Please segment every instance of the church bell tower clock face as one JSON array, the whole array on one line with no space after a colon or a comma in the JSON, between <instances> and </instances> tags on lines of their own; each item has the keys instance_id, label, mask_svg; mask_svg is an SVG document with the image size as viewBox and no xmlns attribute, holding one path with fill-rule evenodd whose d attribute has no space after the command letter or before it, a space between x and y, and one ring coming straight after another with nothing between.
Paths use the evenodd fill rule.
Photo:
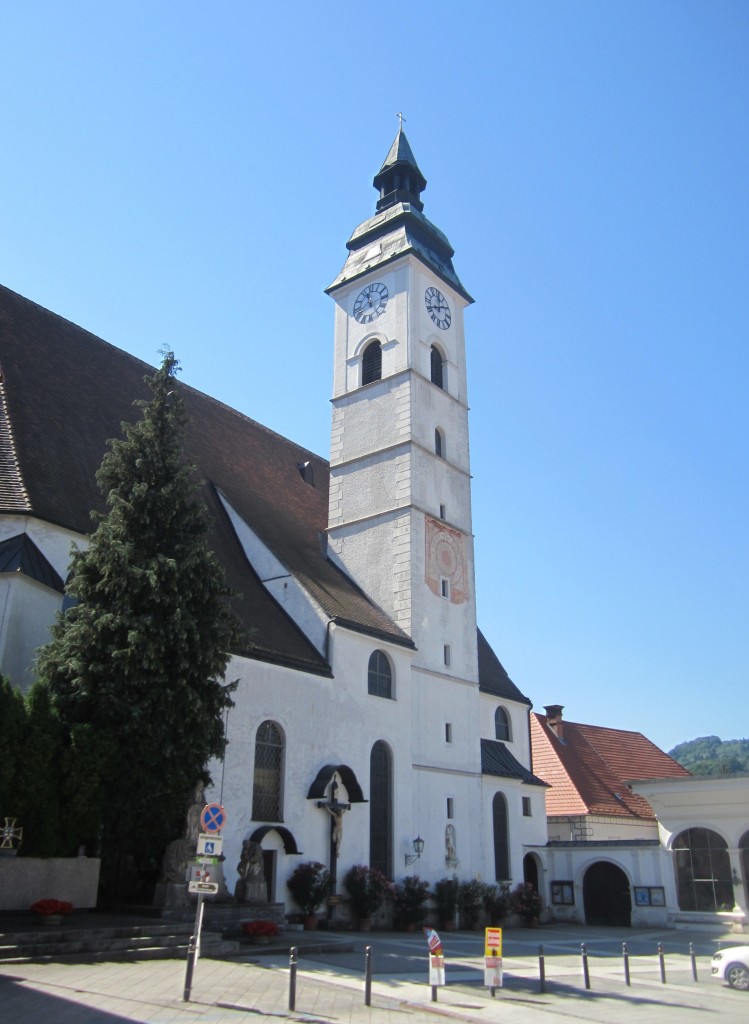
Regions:
<instances>
[{"instance_id":1,"label":"church bell tower clock face","mask_svg":"<svg viewBox=\"0 0 749 1024\"><path fill-rule=\"evenodd\" d=\"M377 318L385 311L389 295L387 287L379 281L366 286L359 294L355 302L353 312L355 318L359 323L366 324L370 323Z\"/></svg>"},{"instance_id":2,"label":"church bell tower clock face","mask_svg":"<svg viewBox=\"0 0 749 1024\"><path fill-rule=\"evenodd\" d=\"M437 288L431 286L426 289L425 296L425 302L426 308L432 320L440 329L445 330L451 325L451 313L449 305L445 297Z\"/></svg>"}]
</instances>

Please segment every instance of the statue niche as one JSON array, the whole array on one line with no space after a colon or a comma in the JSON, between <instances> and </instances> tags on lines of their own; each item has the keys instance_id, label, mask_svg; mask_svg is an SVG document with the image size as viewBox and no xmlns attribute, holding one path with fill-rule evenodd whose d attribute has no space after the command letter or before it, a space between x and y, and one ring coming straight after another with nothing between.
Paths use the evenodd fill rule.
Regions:
<instances>
[{"instance_id":1,"label":"statue niche","mask_svg":"<svg viewBox=\"0 0 749 1024\"><path fill-rule=\"evenodd\" d=\"M264 870L263 851L260 844L247 838L243 843L239 862L237 866L238 877L233 896L237 904L267 902L267 890Z\"/></svg>"}]
</instances>

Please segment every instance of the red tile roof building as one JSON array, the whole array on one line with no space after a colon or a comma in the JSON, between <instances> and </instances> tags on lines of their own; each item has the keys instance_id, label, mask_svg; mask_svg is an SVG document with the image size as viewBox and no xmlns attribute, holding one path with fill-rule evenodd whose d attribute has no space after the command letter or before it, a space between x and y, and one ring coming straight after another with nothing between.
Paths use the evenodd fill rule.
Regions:
<instances>
[{"instance_id":1,"label":"red tile roof building","mask_svg":"<svg viewBox=\"0 0 749 1024\"><path fill-rule=\"evenodd\" d=\"M689 776L689 772L639 732L569 722L562 719L562 708L556 704L547 707L547 715L531 713L531 735L534 773L551 786L545 795L550 839L555 840L620 838L622 825L631 833L633 826L645 826L648 833L655 836L656 818L648 802L630 789L626 780L634 778L677 778Z\"/></svg>"}]
</instances>

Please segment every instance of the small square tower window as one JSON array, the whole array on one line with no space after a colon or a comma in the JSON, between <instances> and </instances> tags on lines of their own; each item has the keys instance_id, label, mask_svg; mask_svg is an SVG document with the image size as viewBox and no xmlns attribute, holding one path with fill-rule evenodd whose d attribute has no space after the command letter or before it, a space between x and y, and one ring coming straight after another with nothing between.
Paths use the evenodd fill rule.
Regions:
<instances>
[{"instance_id":1,"label":"small square tower window","mask_svg":"<svg viewBox=\"0 0 749 1024\"><path fill-rule=\"evenodd\" d=\"M523 815L528 817L532 816L531 802L531 798L524 796L522 799L522 807Z\"/></svg>"},{"instance_id":2,"label":"small square tower window","mask_svg":"<svg viewBox=\"0 0 749 1024\"><path fill-rule=\"evenodd\" d=\"M452 725L451 723L445 723L445 741L448 743L452 743L453 740Z\"/></svg>"},{"instance_id":3,"label":"small square tower window","mask_svg":"<svg viewBox=\"0 0 749 1024\"><path fill-rule=\"evenodd\" d=\"M443 662L445 666L449 667L451 664L451 648L449 644L443 644Z\"/></svg>"},{"instance_id":4,"label":"small square tower window","mask_svg":"<svg viewBox=\"0 0 749 1024\"><path fill-rule=\"evenodd\" d=\"M446 504L439 504L439 516L441 520L446 520Z\"/></svg>"},{"instance_id":5,"label":"small square tower window","mask_svg":"<svg viewBox=\"0 0 749 1024\"><path fill-rule=\"evenodd\" d=\"M454 819L454 798L448 797L446 802L447 804L447 819Z\"/></svg>"},{"instance_id":6,"label":"small square tower window","mask_svg":"<svg viewBox=\"0 0 749 1024\"><path fill-rule=\"evenodd\" d=\"M444 598L449 598L450 594L450 586L449 581L446 577L441 577L440 581L441 595Z\"/></svg>"}]
</instances>

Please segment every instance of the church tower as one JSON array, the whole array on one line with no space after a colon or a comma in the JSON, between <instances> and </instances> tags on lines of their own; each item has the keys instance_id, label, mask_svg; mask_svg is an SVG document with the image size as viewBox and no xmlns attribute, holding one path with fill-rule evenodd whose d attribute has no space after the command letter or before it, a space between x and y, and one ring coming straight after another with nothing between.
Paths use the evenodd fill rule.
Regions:
<instances>
[{"instance_id":1,"label":"church tower","mask_svg":"<svg viewBox=\"0 0 749 1024\"><path fill-rule=\"evenodd\" d=\"M477 682L476 628L464 326L464 308L473 301L452 267L453 250L444 234L424 216L421 196L427 184L401 127L373 184L379 193L375 215L356 228L347 244L349 254L341 272L327 290L335 302L335 357L330 475L329 545L332 556L415 642L415 667L435 679Z\"/></svg>"}]
</instances>

